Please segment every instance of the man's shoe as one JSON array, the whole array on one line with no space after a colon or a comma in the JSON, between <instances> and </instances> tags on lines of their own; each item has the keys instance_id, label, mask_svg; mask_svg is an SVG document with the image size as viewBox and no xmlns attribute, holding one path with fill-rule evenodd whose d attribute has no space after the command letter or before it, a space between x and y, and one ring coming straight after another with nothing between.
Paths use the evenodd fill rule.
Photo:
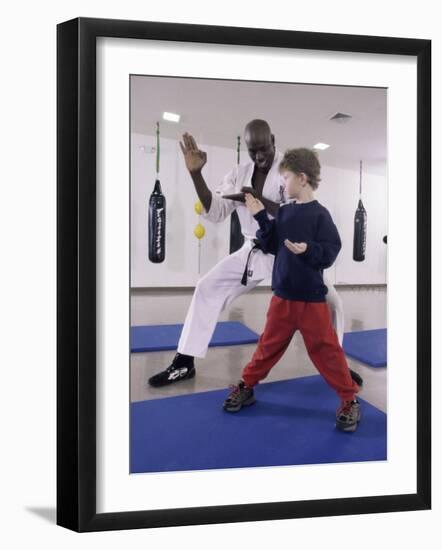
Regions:
<instances>
[{"instance_id":1,"label":"man's shoe","mask_svg":"<svg viewBox=\"0 0 442 550\"><path fill-rule=\"evenodd\" d=\"M360 407L360 403L356 400L352 401L343 401L340 407L336 410L336 427L340 430L346 432L354 432L356 429L361 417Z\"/></svg>"},{"instance_id":2,"label":"man's shoe","mask_svg":"<svg viewBox=\"0 0 442 550\"><path fill-rule=\"evenodd\" d=\"M165 370L149 378L148 383L154 387L160 387L174 383L179 381L193 378L195 375L195 371L193 358L184 360L181 354L177 353L170 366Z\"/></svg>"},{"instance_id":3,"label":"man's shoe","mask_svg":"<svg viewBox=\"0 0 442 550\"><path fill-rule=\"evenodd\" d=\"M231 392L227 398L224 402L223 407L225 411L232 412L237 412L244 406L251 405L256 402L254 395L253 388L246 386L244 382L240 381L238 385L234 385L230 386Z\"/></svg>"},{"instance_id":4,"label":"man's shoe","mask_svg":"<svg viewBox=\"0 0 442 550\"><path fill-rule=\"evenodd\" d=\"M349 369L350 371L351 377L354 382L361 388L362 388L363 384L363 380L361 376L356 372L351 369Z\"/></svg>"}]
</instances>

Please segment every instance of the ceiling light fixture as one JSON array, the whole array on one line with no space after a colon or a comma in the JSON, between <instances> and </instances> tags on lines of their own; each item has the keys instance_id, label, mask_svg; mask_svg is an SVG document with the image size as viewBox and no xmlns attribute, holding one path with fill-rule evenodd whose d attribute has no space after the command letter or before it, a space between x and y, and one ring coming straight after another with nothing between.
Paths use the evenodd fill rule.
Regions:
<instances>
[{"instance_id":1,"label":"ceiling light fixture","mask_svg":"<svg viewBox=\"0 0 442 550\"><path fill-rule=\"evenodd\" d=\"M180 120L180 115L178 114L173 113L169 112L164 112L163 115L163 119L168 121L175 122L179 122Z\"/></svg>"},{"instance_id":2,"label":"ceiling light fixture","mask_svg":"<svg viewBox=\"0 0 442 550\"><path fill-rule=\"evenodd\" d=\"M319 142L313 146L313 149L318 150L324 150L329 148L331 146L327 144Z\"/></svg>"}]
</instances>

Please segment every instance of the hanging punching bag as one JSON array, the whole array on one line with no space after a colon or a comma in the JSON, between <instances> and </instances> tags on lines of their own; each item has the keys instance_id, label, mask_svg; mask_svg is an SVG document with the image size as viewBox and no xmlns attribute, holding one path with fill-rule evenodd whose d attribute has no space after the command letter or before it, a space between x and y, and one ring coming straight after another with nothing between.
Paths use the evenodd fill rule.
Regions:
<instances>
[{"instance_id":1,"label":"hanging punching bag","mask_svg":"<svg viewBox=\"0 0 442 550\"><path fill-rule=\"evenodd\" d=\"M236 210L234 210L231 215L230 232L230 254L240 249L244 243L244 237L242 233L239 218ZM237 165L240 161L240 135L237 138Z\"/></svg>"},{"instance_id":2,"label":"hanging punching bag","mask_svg":"<svg viewBox=\"0 0 442 550\"><path fill-rule=\"evenodd\" d=\"M366 241L367 219L367 214L362 202L362 161L360 161L360 196L354 219L354 229L353 252L353 260L359 262L365 260Z\"/></svg>"},{"instance_id":3,"label":"hanging punching bag","mask_svg":"<svg viewBox=\"0 0 442 550\"><path fill-rule=\"evenodd\" d=\"M162 193L159 177L159 161L160 155L159 132L159 124L157 121L157 144L156 167L156 179L153 190L149 200L148 225L148 234L149 260L154 263L160 263L164 261L165 257L166 206L166 201L165 197Z\"/></svg>"}]
</instances>

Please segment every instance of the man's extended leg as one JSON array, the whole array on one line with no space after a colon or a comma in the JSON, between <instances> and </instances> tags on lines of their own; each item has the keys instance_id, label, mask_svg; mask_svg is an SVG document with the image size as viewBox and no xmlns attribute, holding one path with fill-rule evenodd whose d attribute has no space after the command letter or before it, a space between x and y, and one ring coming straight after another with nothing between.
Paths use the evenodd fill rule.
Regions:
<instances>
[{"instance_id":1,"label":"man's extended leg","mask_svg":"<svg viewBox=\"0 0 442 550\"><path fill-rule=\"evenodd\" d=\"M201 358L205 356L220 314L226 306L230 305L237 297L249 291L257 285L259 281L248 280L246 286L241 284L241 278L243 274L248 251L247 244L244 248L225 258L218 263L204 276L197 283L186 317L178 345L177 353L171 365L165 370L155 375L148 380L152 386L161 386L195 376L193 357Z\"/></svg>"},{"instance_id":2,"label":"man's extended leg","mask_svg":"<svg viewBox=\"0 0 442 550\"><path fill-rule=\"evenodd\" d=\"M341 298L336 290L334 286L325 274L323 276L324 284L327 286L328 290L326 297L327 302L331 310L333 325L337 334L340 345L342 346L343 342L344 328L344 314L343 303Z\"/></svg>"},{"instance_id":3,"label":"man's extended leg","mask_svg":"<svg viewBox=\"0 0 442 550\"><path fill-rule=\"evenodd\" d=\"M201 358L205 357L209 344L217 323L220 313L239 296L249 291L256 286L259 281L248 280L247 286L240 284L244 269L244 254L238 254L239 251L221 260L204 276L198 282L194 292L190 306L187 313L178 346L179 353Z\"/></svg>"},{"instance_id":4,"label":"man's extended leg","mask_svg":"<svg viewBox=\"0 0 442 550\"><path fill-rule=\"evenodd\" d=\"M328 292L326 296L327 303L330 309L333 326L337 335L340 346L343 347L344 327L344 309L342 300L333 284L330 281L324 273L323 277L324 283L328 287ZM361 388L363 385L363 380L361 376L350 368L349 370L352 378Z\"/></svg>"}]
</instances>

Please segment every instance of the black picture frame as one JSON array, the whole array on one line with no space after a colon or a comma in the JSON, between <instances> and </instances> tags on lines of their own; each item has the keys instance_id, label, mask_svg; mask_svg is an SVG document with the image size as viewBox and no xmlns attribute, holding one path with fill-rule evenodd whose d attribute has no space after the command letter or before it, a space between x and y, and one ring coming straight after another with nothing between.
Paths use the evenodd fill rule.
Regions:
<instances>
[{"instance_id":1,"label":"black picture frame","mask_svg":"<svg viewBox=\"0 0 442 550\"><path fill-rule=\"evenodd\" d=\"M420 510L431 508L431 202L431 40L349 35L264 29L83 18L77 18L57 25L57 350L57 524L79 532L296 518ZM417 57L417 67L417 245L417 492L413 494L233 505L107 513L96 513L96 502L96 240L96 37L108 37L302 49L344 52L390 54Z\"/></svg>"}]
</instances>

